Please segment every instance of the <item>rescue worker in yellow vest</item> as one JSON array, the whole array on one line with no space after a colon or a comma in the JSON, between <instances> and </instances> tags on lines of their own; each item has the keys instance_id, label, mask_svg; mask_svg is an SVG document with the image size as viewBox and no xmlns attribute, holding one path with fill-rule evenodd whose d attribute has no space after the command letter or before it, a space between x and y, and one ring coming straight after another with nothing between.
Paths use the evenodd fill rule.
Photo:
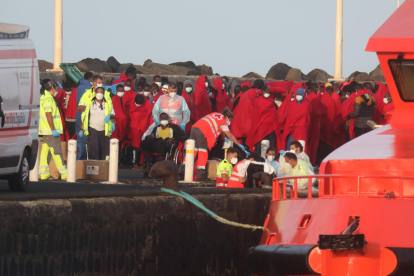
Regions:
<instances>
[{"instance_id":1,"label":"rescue worker in yellow vest","mask_svg":"<svg viewBox=\"0 0 414 276\"><path fill-rule=\"evenodd\" d=\"M103 80L101 76L98 75L93 77L93 86L89 89L85 90L85 92L81 98L78 105L78 109L76 110L84 112L86 109L88 103L94 98L96 93L96 89L100 87L103 87ZM112 102L110 96L111 92L105 90L104 97L107 102ZM84 115L83 113L82 116Z\"/></svg>"},{"instance_id":2,"label":"rescue worker in yellow vest","mask_svg":"<svg viewBox=\"0 0 414 276\"><path fill-rule=\"evenodd\" d=\"M217 168L216 179L216 187L219 188L225 188L227 187L227 183L229 182L233 167L233 165L237 164L238 158L238 152L234 147L230 147L227 151L227 155L225 159L220 162Z\"/></svg>"},{"instance_id":3,"label":"rescue worker in yellow vest","mask_svg":"<svg viewBox=\"0 0 414 276\"><path fill-rule=\"evenodd\" d=\"M43 142L40 157L39 172L42 180L54 180L54 179L49 172L48 158L49 150L63 181L67 179L67 172L66 167L63 163L63 152L61 146L61 140L60 135L63 134L63 127L58 107L56 102L54 96L58 91L57 85L54 81L50 81L44 84L44 95L41 96L40 101L39 133L39 136L43 136Z\"/></svg>"},{"instance_id":4,"label":"rescue worker in yellow vest","mask_svg":"<svg viewBox=\"0 0 414 276\"><path fill-rule=\"evenodd\" d=\"M88 103L82 118L83 122L81 125L81 131L77 134L81 137L86 136L87 151L89 160L109 160L109 156L110 138L112 133L115 129L115 113L111 102L108 102L104 96L105 91L103 87L98 87L96 90L96 95Z\"/></svg>"}]
</instances>

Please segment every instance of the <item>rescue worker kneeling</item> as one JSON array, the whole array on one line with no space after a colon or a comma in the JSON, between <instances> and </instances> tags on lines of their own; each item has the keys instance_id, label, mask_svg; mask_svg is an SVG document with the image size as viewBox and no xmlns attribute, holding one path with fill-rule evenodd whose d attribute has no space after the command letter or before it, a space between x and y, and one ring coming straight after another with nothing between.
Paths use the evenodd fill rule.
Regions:
<instances>
[{"instance_id":1,"label":"rescue worker kneeling","mask_svg":"<svg viewBox=\"0 0 414 276\"><path fill-rule=\"evenodd\" d=\"M53 95L57 94L57 85L54 81L50 81L44 84L44 93L40 98L39 136L43 136L43 140L42 149L40 155L40 160L39 169L41 180L54 180L54 178L50 176L48 157L50 151L52 157L61 176L62 181L67 179L67 172L66 167L63 163L63 152L61 146L61 139L60 135L63 134L63 127L58 107Z\"/></svg>"},{"instance_id":2,"label":"rescue worker kneeling","mask_svg":"<svg viewBox=\"0 0 414 276\"><path fill-rule=\"evenodd\" d=\"M111 102L108 102L104 96L105 91L103 87L98 87L96 90L96 95L87 104L82 120L81 129L78 135L81 137L86 136L87 151L89 160L109 160L109 156L110 138L112 133L115 129L115 113Z\"/></svg>"},{"instance_id":3,"label":"rescue worker kneeling","mask_svg":"<svg viewBox=\"0 0 414 276\"><path fill-rule=\"evenodd\" d=\"M187 140L188 136L178 125L169 123L169 119L170 119L169 115L165 113L161 113L159 116L160 125L155 127L152 131L151 135L146 136L141 146L145 159L146 165L146 169L144 172L144 177L148 176L150 169L150 153L156 153L159 162L165 159L167 152L171 149L173 142L184 142Z\"/></svg>"},{"instance_id":4,"label":"rescue worker kneeling","mask_svg":"<svg viewBox=\"0 0 414 276\"><path fill-rule=\"evenodd\" d=\"M216 187L219 188L223 188L227 187L227 183L229 182L233 167L233 165L237 164L238 151L235 148L231 147L227 149L227 155L225 159L220 162L217 168L216 181Z\"/></svg>"}]
</instances>

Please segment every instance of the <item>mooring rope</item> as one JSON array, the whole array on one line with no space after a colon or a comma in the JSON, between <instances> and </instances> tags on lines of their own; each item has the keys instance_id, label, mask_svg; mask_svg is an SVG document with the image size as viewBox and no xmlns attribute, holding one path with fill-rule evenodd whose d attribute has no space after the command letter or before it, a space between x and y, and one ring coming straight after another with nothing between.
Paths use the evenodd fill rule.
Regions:
<instances>
[{"instance_id":1,"label":"mooring rope","mask_svg":"<svg viewBox=\"0 0 414 276\"><path fill-rule=\"evenodd\" d=\"M167 193L182 197L183 198L199 208L204 211L218 221L224 224L245 228L252 229L253 231L259 229L263 231L264 227L260 226L258 226L233 222L219 216L210 210L205 207L202 203L190 195L182 191L178 192L169 189L163 188L161 188L161 191Z\"/></svg>"}]
</instances>

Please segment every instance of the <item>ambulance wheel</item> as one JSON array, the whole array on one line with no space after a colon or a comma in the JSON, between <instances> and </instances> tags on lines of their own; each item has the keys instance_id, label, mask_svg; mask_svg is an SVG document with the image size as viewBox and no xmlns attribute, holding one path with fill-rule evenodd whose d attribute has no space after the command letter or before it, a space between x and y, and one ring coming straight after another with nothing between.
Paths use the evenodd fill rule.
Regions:
<instances>
[{"instance_id":1,"label":"ambulance wheel","mask_svg":"<svg viewBox=\"0 0 414 276\"><path fill-rule=\"evenodd\" d=\"M29 165L29 160L27 151L24 151L24 152L18 173L15 174L10 177L8 181L10 190L15 191L26 191L29 183L29 174L30 170Z\"/></svg>"}]
</instances>

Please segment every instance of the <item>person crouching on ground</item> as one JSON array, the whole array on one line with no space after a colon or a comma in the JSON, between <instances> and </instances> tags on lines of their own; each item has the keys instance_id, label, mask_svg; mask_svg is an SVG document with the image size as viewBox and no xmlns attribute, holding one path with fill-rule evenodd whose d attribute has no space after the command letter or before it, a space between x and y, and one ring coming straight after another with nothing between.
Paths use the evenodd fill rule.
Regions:
<instances>
[{"instance_id":1,"label":"person crouching on ground","mask_svg":"<svg viewBox=\"0 0 414 276\"><path fill-rule=\"evenodd\" d=\"M150 136L149 134L142 143L142 147L143 153L145 158L146 168L144 172L144 177L148 176L151 168L149 160L150 158L150 153L156 153L158 161L159 162L165 159L167 152L171 149L173 142L185 142L188 137L188 135L177 125L169 123L169 115L165 113L161 113L159 117L160 125L154 128Z\"/></svg>"},{"instance_id":2,"label":"person crouching on ground","mask_svg":"<svg viewBox=\"0 0 414 276\"><path fill-rule=\"evenodd\" d=\"M109 160L109 154L110 138L112 133L115 129L115 113L111 102L107 102L104 96L105 91L103 87L96 87L96 94L87 105L84 113L83 122L79 135L81 138L84 134L86 137L87 151L89 160Z\"/></svg>"},{"instance_id":3,"label":"person crouching on ground","mask_svg":"<svg viewBox=\"0 0 414 276\"><path fill-rule=\"evenodd\" d=\"M229 182L233 167L233 165L236 165L238 160L238 152L234 147L230 147L227 151L227 155L225 159L220 162L217 168L216 181L216 187L219 188L225 188L227 187L227 183Z\"/></svg>"}]
</instances>

